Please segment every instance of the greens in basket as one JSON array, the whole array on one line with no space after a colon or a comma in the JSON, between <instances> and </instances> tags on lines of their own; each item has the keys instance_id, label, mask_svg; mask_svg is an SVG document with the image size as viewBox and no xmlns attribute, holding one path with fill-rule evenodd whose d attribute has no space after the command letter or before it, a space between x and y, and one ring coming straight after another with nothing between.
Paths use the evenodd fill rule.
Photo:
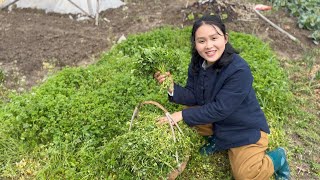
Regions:
<instances>
[{"instance_id":1,"label":"greens in basket","mask_svg":"<svg viewBox=\"0 0 320 180\"><path fill-rule=\"evenodd\" d=\"M121 179L125 179L134 177L139 179L142 178L144 179L165 178L183 162L187 160L191 155L193 151L197 151L198 147L193 143L195 138L199 138L195 132L184 123L180 123L179 125L183 132L183 134L179 133L178 129L175 128L175 136L177 140L174 144L173 136L169 124L164 124L162 125L156 124L156 120L159 116L153 113L148 112L143 112L138 119L135 119L131 130L126 133L116 137L112 140L105 144L101 159L104 159L108 165L106 170L110 178ZM177 151L178 156L175 155Z\"/></svg>"}]
</instances>

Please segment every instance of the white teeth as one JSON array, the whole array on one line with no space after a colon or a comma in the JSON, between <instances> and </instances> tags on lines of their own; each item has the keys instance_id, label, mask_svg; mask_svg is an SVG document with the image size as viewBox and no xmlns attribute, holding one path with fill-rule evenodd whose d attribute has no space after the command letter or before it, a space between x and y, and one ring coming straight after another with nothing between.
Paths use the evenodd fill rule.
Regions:
<instances>
[{"instance_id":1,"label":"white teeth","mask_svg":"<svg viewBox=\"0 0 320 180\"><path fill-rule=\"evenodd\" d=\"M205 53L210 56L210 55L214 55L216 53L214 51L210 51Z\"/></svg>"}]
</instances>

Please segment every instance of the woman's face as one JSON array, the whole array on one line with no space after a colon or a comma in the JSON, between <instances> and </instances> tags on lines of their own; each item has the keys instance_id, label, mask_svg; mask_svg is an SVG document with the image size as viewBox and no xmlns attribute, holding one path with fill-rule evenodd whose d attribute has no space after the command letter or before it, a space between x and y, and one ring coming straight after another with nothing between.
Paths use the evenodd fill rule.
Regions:
<instances>
[{"instance_id":1,"label":"woman's face","mask_svg":"<svg viewBox=\"0 0 320 180\"><path fill-rule=\"evenodd\" d=\"M225 49L225 46L228 40L228 37L223 35L223 33L219 27L212 25L204 24L199 27L195 33L195 43L196 49L201 57L205 59L208 63L209 64L214 64L222 55Z\"/></svg>"}]
</instances>

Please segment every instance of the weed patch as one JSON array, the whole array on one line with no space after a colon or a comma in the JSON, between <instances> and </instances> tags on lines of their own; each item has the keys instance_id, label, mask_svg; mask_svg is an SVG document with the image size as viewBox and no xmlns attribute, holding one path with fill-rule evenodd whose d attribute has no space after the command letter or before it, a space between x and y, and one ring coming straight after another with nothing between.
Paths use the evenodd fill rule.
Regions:
<instances>
[{"instance_id":1,"label":"weed patch","mask_svg":"<svg viewBox=\"0 0 320 180\"><path fill-rule=\"evenodd\" d=\"M188 65L190 61L190 55L189 36L192 28L176 29L169 27L165 27L143 34L133 35L104 54L99 62L86 68L66 68L48 78L45 83L21 95L13 95L9 96L10 102L1 105L0 117L2 121L0 132L6 135L19 151L18 155L6 153L1 157L1 165L0 177L7 178L20 178L28 169L33 172L27 175L41 179L113 179L135 177L165 177L171 169L177 165L172 159L172 152L178 150L183 157L191 155L187 168L181 175L181 178L224 179L231 177L229 164L225 152L208 157L200 156L198 152L199 145L203 144L202 139L191 133L191 129L185 127L186 136L182 144L171 144L164 140L171 140L167 130L149 125L159 117L160 111L151 107L144 107L145 114L140 114L141 121L136 130L128 133L128 124L135 106L140 102L148 100L156 101L163 105L171 112L180 110L184 107L168 102L166 93L156 83L152 76L159 65L163 65L171 71L175 82L183 85L186 81ZM230 32L231 43L242 53L240 55L248 61L254 76L254 88L260 103L266 115L271 128L270 143L271 148L286 145L286 138L283 126L287 121L292 96L289 87L286 73L280 68L278 60L267 44L252 36L239 33ZM33 165L21 169L14 164L29 161ZM4 152L5 146L0 146L0 152Z\"/></svg>"}]
</instances>

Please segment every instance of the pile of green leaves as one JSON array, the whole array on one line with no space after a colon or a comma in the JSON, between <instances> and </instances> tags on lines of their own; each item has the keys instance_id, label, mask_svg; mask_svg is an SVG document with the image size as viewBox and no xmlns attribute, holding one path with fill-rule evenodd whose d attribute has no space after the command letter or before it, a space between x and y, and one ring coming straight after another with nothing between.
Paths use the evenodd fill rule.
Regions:
<instances>
[{"instance_id":1,"label":"pile of green leaves","mask_svg":"<svg viewBox=\"0 0 320 180\"><path fill-rule=\"evenodd\" d=\"M159 47L152 47L148 48L144 48L141 53L141 54L138 58L138 60L134 62L135 66L135 72L139 75L148 76L152 76L154 72L158 70L159 71L163 69L162 66L164 67L164 71L168 71L175 72L179 71L180 66L179 65L184 59L180 53L179 55L179 51L176 51L172 49L170 49Z\"/></svg>"},{"instance_id":2,"label":"pile of green leaves","mask_svg":"<svg viewBox=\"0 0 320 180\"><path fill-rule=\"evenodd\" d=\"M173 75L175 82L184 85L186 81L188 65L190 61L190 51L189 38L192 28L177 29L169 27L164 27L143 34L133 35L104 54L98 63L85 68L66 68L48 78L46 82L26 93L21 95L9 95L9 101L1 104L0 115L1 122L0 129L0 177L12 179L26 178L34 179L121 179L120 177L133 178L137 176L143 177L151 175L156 169L155 177L165 177L170 170L177 165L172 159L172 153L176 147L181 157L191 155L187 168L181 175L182 180L196 177L204 179L225 179L231 177L228 161L225 153L209 156L200 156L197 152L202 139L194 135L184 126L185 140L181 145L174 146L169 133L158 128L154 128L144 123L153 122L163 113L158 109L148 106L144 107L144 111L150 114L140 114L141 121L137 121L132 131L128 133L129 123L135 106L142 101L151 100L159 102L171 112L179 111L184 107L167 102L167 92L159 91L160 87L153 78L153 68L160 64L164 64ZM246 59L251 67L255 80L253 84L262 107L265 112L272 131L270 139L271 148L285 144L285 138L282 126L290 109L290 93L286 76L269 46L258 39L249 35L231 32L230 37L232 44L241 51L240 55ZM163 147L175 147L169 152ZM166 136L166 141L160 141L161 136ZM119 171L115 168L122 166ZM162 156L154 156L162 153ZM137 160L135 165L133 159Z\"/></svg>"},{"instance_id":3,"label":"pile of green leaves","mask_svg":"<svg viewBox=\"0 0 320 180\"><path fill-rule=\"evenodd\" d=\"M270 0L276 8L277 7L285 7L289 10L290 14L296 17L298 17L298 24L300 28L304 28L313 31L313 32L310 36L311 39L312 37L315 43L319 43L320 39L320 1L318 0Z\"/></svg>"},{"instance_id":4,"label":"pile of green leaves","mask_svg":"<svg viewBox=\"0 0 320 180\"><path fill-rule=\"evenodd\" d=\"M115 179L129 179L133 177L144 179L166 178L170 172L179 167L181 163L185 161L193 154L194 146L193 141L198 138L195 132L184 124L180 122L181 129L183 129L183 135L176 127L173 135L169 126L169 124L157 125L154 120L155 114L149 112L141 114L141 118L136 120L131 131L122 135L116 137L105 145L103 151L101 158L108 165L106 170L111 177Z\"/></svg>"}]
</instances>

